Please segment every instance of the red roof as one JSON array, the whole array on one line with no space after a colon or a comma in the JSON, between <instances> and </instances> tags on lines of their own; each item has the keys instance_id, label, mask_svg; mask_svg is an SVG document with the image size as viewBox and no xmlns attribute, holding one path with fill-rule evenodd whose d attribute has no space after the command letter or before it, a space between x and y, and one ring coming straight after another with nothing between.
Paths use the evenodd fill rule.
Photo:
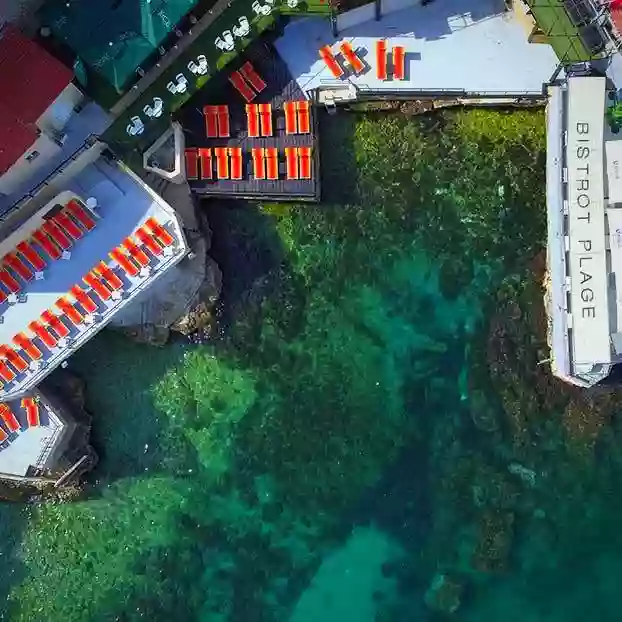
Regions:
<instances>
[{"instance_id":1,"label":"red roof","mask_svg":"<svg viewBox=\"0 0 622 622\"><path fill-rule=\"evenodd\" d=\"M36 121L71 81L73 73L37 44L24 36L15 27L7 26L0 31L0 117L0 175L12 166L32 144L37 138Z\"/></svg>"}]
</instances>

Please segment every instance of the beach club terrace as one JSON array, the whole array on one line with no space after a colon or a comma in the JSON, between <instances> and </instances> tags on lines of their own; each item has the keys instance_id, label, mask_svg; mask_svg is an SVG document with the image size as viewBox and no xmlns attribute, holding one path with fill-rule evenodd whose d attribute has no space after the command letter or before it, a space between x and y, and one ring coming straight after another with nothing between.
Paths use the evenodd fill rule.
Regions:
<instances>
[{"instance_id":1,"label":"beach club terrace","mask_svg":"<svg viewBox=\"0 0 622 622\"><path fill-rule=\"evenodd\" d=\"M181 227L172 208L122 164L114 159L103 143L95 143L48 178L0 226L0 398L4 401L21 395L38 383L53 369L108 323L115 314L168 269L184 257L187 249Z\"/></svg>"}]
</instances>

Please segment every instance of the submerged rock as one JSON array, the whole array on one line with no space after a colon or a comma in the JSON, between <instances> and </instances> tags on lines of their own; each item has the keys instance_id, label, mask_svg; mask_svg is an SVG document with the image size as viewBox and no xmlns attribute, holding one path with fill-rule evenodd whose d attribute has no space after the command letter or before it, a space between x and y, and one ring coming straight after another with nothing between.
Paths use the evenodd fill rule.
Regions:
<instances>
[{"instance_id":1,"label":"submerged rock","mask_svg":"<svg viewBox=\"0 0 622 622\"><path fill-rule=\"evenodd\" d=\"M461 604L461 598L465 587L456 579L444 573L439 573L434 578L424 597L426 606L432 611L445 614L452 614L456 612Z\"/></svg>"}]
</instances>

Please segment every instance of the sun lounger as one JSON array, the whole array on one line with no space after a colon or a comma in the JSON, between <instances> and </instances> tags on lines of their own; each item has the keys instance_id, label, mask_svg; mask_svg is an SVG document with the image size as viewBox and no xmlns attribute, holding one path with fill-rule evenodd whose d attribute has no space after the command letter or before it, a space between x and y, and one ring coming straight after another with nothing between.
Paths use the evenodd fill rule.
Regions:
<instances>
[{"instance_id":1,"label":"sun lounger","mask_svg":"<svg viewBox=\"0 0 622 622\"><path fill-rule=\"evenodd\" d=\"M17 251L28 260L31 265L38 271L42 271L46 265L44 261L41 257L32 246L28 241L23 241L18 243L16 247Z\"/></svg>"},{"instance_id":2,"label":"sun lounger","mask_svg":"<svg viewBox=\"0 0 622 622\"><path fill-rule=\"evenodd\" d=\"M109 289L100 280L95 273L91 271L84 276L83 280L103 302L111 299L111 293Z\"/></svg>"},{"instance_id":3,"label":"sun lounger","mask_svg":"<svg viewBox=\"0 0 622 622\"><path fill-rule=\"evenodd\" d=\"M38 403L31 397L21 399L21 406L26 412L27 418L27 422L29 427L36 427L40 425L40 416Z\"/></svg>"},{"instance_id":4,"label":"sun lounger","mask_svg":"<svg viewBox=\"0 0 622 622\"><path fill-rule=\"evenodd\" d=\"M199 175L198 164L198 150L195 148L186 148L184 153L185 159L185 172L187 180L194 180L198 179Z\"/></svg>"},{"instance_id":5,"label":"sun lounger","mask_svg":"<svg viewBox=\"0 0 622 622\"><path fill-rule=\"evenodd\" d=\"M298 149L300 164L300 179L311 179L312 174L311 153L311 147L300 147Z\"/></svg>"},{"instance_id":6,"label":"sun lounger","mask_svg":"<svg viewBox=\"0 0 622 622\"><path fill-rule=\"evenodd\" d=\"M241 147L235 147L229 148L229 152L231 163L231 179L238 180L242 179L243 172L242 151Z\"/></svg>"},{"instance_id":7,"label":"sun lounger","mask_svg":"<svg viewBox=\"0 0 622 622\"><path fill-rule=\"evenodd\" d=\"M297 113L298 119L298 127L299 133L304 134L310 134L310 102L306 100L296 102Z\"/></svg>"},{"instance_id":8,"label":"sun lounger","mask_svg":"<svg viewBox=\"0 0 622 622\"><path fill-rule=\"evenodd\" d=\"M206 131L206 136L209 138L214 138L218 137L217 111L217 107L213 105L205 105L203 109Z\"/></svg>"},{"instance_id":9,"label":"sun lounger","mask_svg":"<svg viewBox=\"0 0 622 622\"><path fill-rule=\"evenodd\" d=\"M247 104L246 107L247 120L248 136L251 138L257 138L259 135L259 110L257 104Z\"/></svg>"},{"instance_id":10,"label":"sun lounger","mask_svg":"<svg viewBox=\"0 0 622 622\"><path fill-rule=\"evenodd\" d=\"M298 168L298 155L296 147L285 147L286 162L287 174L287 179L299 179Z\"/></svg>"},{"instance_id":11,"label":"sun lounger","mask_svg":"<svg viewBox=\"0 0 622 622\"><path fill-rule=\"evenodd\" d=\"M288 101L284 103L285 120L286 130L286 134L293 134L297 133L297 123L296 102Z\"/></svg>"},{"instance_id":12,"label":"sun lounger","mask_svg":"<svg viewBox=\"0 0 622 622\"><path fill-rule=\"evenodd\" d=\"M6 292L4 290L0 289L0 304L5 302L7 300L8 296Z\"/></svg>"},{"instance_id":13,"label":"sun lounger","mask_svg":"<svg viewBox=\"0 0 622 622\"><path fill-rule=\"evenodd\" d=\"M18 282L4 269L0 269L0 283L6 287L10 293L17 294L20 290L20 286Z\"/></svg>"},{"instance_id":14,"label":"sun lounger","mask_svg":"<svg viewBox=\"0 0 622 622\"><path fill-rule=\"evenodd\" d=\"M247 102L251 101L256 97L256 93L250 88L242 76L239 71L234 71L228 78L231 83Z\"/></svg>"},{"instance_id":15,"label":"sun lounger","mask_svg":"<svg viewBox=\"0 0 622 622\"><path fill-rule=\"evenodd\" d=\"M37 337L50 349L54 348L57 344L57 338L45 327L39 322L35 320L29 323L28 327L33 334Z\"/></svg>"},{"instance_id":16,"label":"sun lounger","mask_svg":"<svg viewBox=\"0 0 622 622\"><path fill-rule=\"evenodd\" d=\"M64 232L51 220L47 220L42 226L43 231L55 241L60 248L64 250L68 250L72 245L70 240Z\"/></svg>"},{"instance_id":17,"label":"sun lounger","mask_svg":"<svg viewBox=\"0 0 622 622\"><path fill-rule=\"evenodd\" d=\"M217 107L218 129L218 133L219 137L230 137L230 126L229 107L226 105L221 105Z\"/></svg>"},{"instance_id":18,"label":"sun lounger","mask_svg":"<svg viewBox=\"0 0 622 622\"><path fill-rule=\"evenodd\" d=\"M66 298L60 297L55 304L56 306L61 312L64 315L71 321L74 326L78 327L83 321L83 315L76 309L74 305L69 302Z\"/></svg>"},{"instance_id":19,"label":"sun lounger","mask_svg":"<svg viewBox=\"0 0 622 622\"><path fill-rule=\"evenodd\" d=\"M83 236L83 232L69 216L66 212L61 211L55 216L54 221L63 230L70 236L75 240L79 239Z\"/></svg>"},{"instance_id":20,"label":"sun lounger","mask_svg":"<svg viewBox=\"0 0 622 622\"><path fill-rule=\"evenodd\" d=\"M82 307L87 314L92 314L97 312L98 308L96 304L86 291L85 292L79 285L75 285L70 289L70 293L75 299Z\"/></svg>"},{"instance_id":21,"label":"sun lounger","mask_svg":"<svg viewBox=\"0 0 622 622\"><path fill-rule=\"evenodd\" d=\"M259 93L263 91L267 87L266 83L258 74L249 60L240 68L240 72L252 87Z\"/></svg>"},{"instance_id":22,"label":"sun lounger","mask_svg":"<svg viewBox=\"0 0 622 622\"><path fill-rule=\"evenodd\" d=\"M4 361L0 361L0 377L7 382L11 382L15 379L16 375L11 368L8 367Z\"/></svg>"},{"instance_id":23,"label":"sun lounger","mask_svg":"<svg viewBox=\"0 0 622 622\"><path fill-rule=\"evenodd\" d=\"M272 111L272 106L268 103L263 104L259 104L259 111L261 123L261 132L262 136L273 136Z\"/></svg>"},{"instance_id":24,"label":"sun lounger","mask_svg":"<svg viewBox=\"0 0 622 622\"><path fill-rule=\"evenodd\" d=\"M378 80L387 81L387 43L385 39L380 39L376 41L376 72Z\"/></svg>"},{"instance_id":25,"label":"sun lounger","mask_svg":"<svg viewBox=\"0 0 622 622\"><path fill-rule=\"evenodd\" d=\"M354 50L349 42L343 42L340 46L340 50L356 74L362 73L365 67L363 63L358 56Z\"/></svg>"},{"instance_id":26,"label":"sun lounger","mask_svg":"<svg viewBox=\"0 0 622 622\"><path fill-rule=\"evenodd\" d=\"M335 78L339 78L343 76L343 70L336 60L331 50L330 46L327 45L320 49L319 52L320 56L324 61L327 66Z\"/></svg>"},{"instance_id":27,"label":"sun lounger","mask_svg":"<svg viewBox=\"0 0 622 622\"><path fill-rule=\"evenodd\" d=\"M6 359L11 366L18 372L23 372L27 370L28 366L25 360L14 350L3 344L0 348L0 357Z\"/></svg>"},{"instance_id":28,"label":"sun lounger","mask_svg":"<svg viewBox=\"0 0 622 622\"><path fill-rule=\"evenodd\" d=\"M139 269L136 263L134 263L120 248L116 248L110 251L109 255L125 272L128 276L132 277L136 277L139 273Z\"/></svg>"},{"instance_id":29,"label":"sun lounger","mask_svg":"<svg viewBox=\"0 0 622 622\"><path fill-rule=\"evenodd\" d=\"M253 168L253 175L256 180L261 180L265 179L265 156L263 148L252 148Z\"/></svg>"},{"instance_id":30,"label":"sun lounger","mask_svg":"<svg viewBox=\"0 0 622 622\"><path fill-rule=\"evenodd\" d=\"M6 426L10 432L15 432L19 431L20 427L19 422L12 411L8 405L3 403L4 404L0 404L0 416Z\"/></svg>"},{"instance_id":31,"label":"sun lounger","mask_svg":"<svg viewBox=\"0 0 622 622\"><path fill-rule=\"evenodd\" d=\"M7 433L4 429L0 428L0 443L1 443L5 442L8 438L8 434Z\"/></svg>"},{"instance_id":32,"label":"sun lounger","mask_svg":"<svg viewBox=\"0 0 622 622\"><path fill-rule=\"evenodd\" d=\"M150 217L145 221L145 225L163 246L168 246L172 245L174 241L174 237L166 230L164 226L157 221L154 217Z\"/></svg>"},{"instance_id":33,"label":"sun lounger","mask_svg":"<svg viewBox=\"0 0 622 622\"><path fill-rule=\"evenodd\" d=\"M123 282L105 262L101 261L95 268L95 272L101 277L108 287L112 290L118 290L123 288L124 286Z\"/></svg>"},{"instance_id":34,"label":"sun lounger","mask_svg":"<svg viewBox=\"0 0 622 622\"><path fill-rule=\"evenodd\" d=\"M54 331L59 338L66 338L69 334L69 330L65 324L55 315L51 311L47 310L42 313L41 318L44 323Z\"/></svg>"},{"instance_id":35,"label":"sun lounger","mask_svg":"<svg viewBox=\"0 0 622 622\"><path fill-rule=\"evenodd\" d=\"M91 231L96 226L96 222L90 210L82 205L77 200L71 200L67 203L66 207L71 216L75 218L77 222L83 226L87 231Z\"/></svg>"},{"instance_id":36,"label":"sun lounger","mask_svg":"<svg viewBox=\"0 0 622 622\"><path fill-rule=\"evenodd\" d=\"M23 333L21 332L13 337L13 342L17 347L21 348L26 355L33 361L38 360L42 358L42 354L38 347Z\"/></svg>"},{"instance_id":37,"label":"sun lounger","mask_svg":"<svg viewBox=\"0 0 622 622\"><path fill-rule=\"evenodd\" d=\"M405 80L405 48L402 46L393 46L393 75L394 79L399 80Z\"/></svg>"},{"instance_id":38,"label":"sun lounger","mask_svg":"<svg viewBox=\"0 0 622 622\"><path fill-rule=\"evenodd\" d=\"M229 179L229 163L228 152L227 148L219 147L214 149L217 161L217 179Z\"/></svg>"},{"instance_id":39,"label":"sun lounger","mask_svg":"<svg viewBox=\"0 0 622 622\"><path fill-rule=\"evenodd\" d=\"M39 245L44 252L52 259L56 259L60 258L62 253L56 245L49 239L47 235L40 230L36 230L33 234L33 238Z\"/></svg>"},{"instance_id":40,"label":"sun lounger","mask_svg":"<svg viewBox=\"0 0 622 622\"><path fill-rule=\"evenodd\" d=\"M201 148L198 150L200 162L200 175L201 179L205 179L210 180L213 178L213 174L212 153L211 148Z\"/></svg>"},{"instance_id":41,"label":"sun lounger","mask_svg":"<svg viewBox=\"0 0 622 622\"><path fill-rule=\"evenodd\" d=\"M278 153L277 148L271 147L265 149L266 167L266 178L269 180L278 180Z\"/></svg>"},{"instance_id":42,"label":"sun lounger","mask_svg":"<svg viewBox=\"0 0 622 622\"><path fill-rule=\"evenodd\" d=\"M122 246L128 251L130 255L141 267L149 266L150 260L146 253L140 248L136 244L131 237L127 237L122 243ZM149 250L152 250L145 240L142 239L141 228L135 232L137 237Z\"/></svg>"},{"instance_id":43,"label":"sun lounger","mask_svg":"<svg viewBox=\"0 0 622 622\"><path fill-rule=\"evenodd\" d=\"M161 256L163 252L162 248L149 232L148 232L142 227L136 230L135 234L139 241L150 251L153 256Z\"/></svg>"},{"instance_id":44,"label":"sun lounger","mask_svg":"<svg viewBox=\"0 0 622 622\"><path fill-rule=\"evenodd\" d=\"M34 275L32 271L14 252L8 252L4 257L4 263L9 267L16 273L25 281L31 281Z\"/></svg>"}]
</instances>

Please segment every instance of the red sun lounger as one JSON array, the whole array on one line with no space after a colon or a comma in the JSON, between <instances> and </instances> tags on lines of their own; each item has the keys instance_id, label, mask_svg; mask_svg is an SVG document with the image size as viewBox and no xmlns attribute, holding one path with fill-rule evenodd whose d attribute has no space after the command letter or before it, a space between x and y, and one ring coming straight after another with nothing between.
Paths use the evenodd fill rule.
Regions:
<instances>
[{"instance_id":1,"label":"red sun lounger","mask_svg":"<svg viewBox=\"0 0 622 622\"><path fill-rule=\"evenodd\" d=\"M287 175L287 179L299 179L298 168L298 155L296 147L286 147L285 150L286 159Z\"/></svg>"},{"instance_id":2,"label":"red sun lounger","mask_svg":"<svg viewBox=\"0 0 622 622\"><path fill-rule=\"evenodd\" d=\"M251 86L259 93L263 91L267 87L266 83L259 75L254 68L250 61L247 61L240 69L241 73Z\"/></svg>"},{"instance_id":3,"label":"red sun lounger","mask_svg":"<svg viewBox=\"0 0 622 622\"><path fill-rule=\"evenodd\" d=\"M394 79L399 80L405 80L405 48L402 46L393 46L393 75Z\"/></svg>"},{"instance_id":4,"label":"red sun lounger","mask_svg":"<svg viewBox=\"0 0 622 622\"><path fill-rule=\"evenodd\" d=\"M261 180L265 179L265 165L264 148L252 148L253 170L253 175L256 180Z\"/></svg>"},{"instance_id":5,"label":"red sun lounger","mask_svg":"<svg viewBox=\"0 0 622 622\"><path fill-rule=\"evenodd\" d=\"M230 126L229 107L226 105L221 105L217 107L218 129L218 133L219 137L230 137Z\"/></svg>"},{"instance_id":6,"label":"red sun lounger","mask_svg":"<svg viewBox=\"0 0 622 622\"><path fill-rule=\"evenodd\" d=\"M57 344L57 338L45 327L41 323L37 321L33 321L28 324L28 327L33 334L37 337L50 349L54 348Z\"/></svg>"},{"instance_id":7,"label":"red sun lounger","mask_svg":"<svg viewBox=\"0 0 622 622\"><path fill-rule=\"evenodd\" d=\"M354 50L349 42L343 42L340 46L340 50L356 74L362 73L365 68L363 63L358 56Z\"/></svg>"},{"instance_id":8,"label":"red sun lounger","mask_svg":"<svg viewBox=\"0 0 622 622\"><path fill-rule=\"evenodd\" d=\"M110 251L109 255L125 272L128 276L132 277L136 277L139 273L139 268L120 248L116 248Z\"/></svg>"},{"instance_id":9,"label":"red sun lounger","mask_svg":"<svg viewBox=\"0 0 622 622\"><path fill-rule=\"evenodd\" d=\"M217 107L212 105L205 105L203 108L203 113L205 122L206 132L206 136L209 138L213 138L218 137L217 112Z\"/></svg>"},{"instance_id":10,"label":"red sun lounger","mask_svg":"<svg viewBox=\"0 0 622 622\"><path fill-rule=\"evenodd\" d=\"M218 147L214 149L217 161L217 179L229 179L229 161L228 152L227 148Z\"/></svg>"},{"instance_id":11,"label":"red sun lounger","mask_svg":"<svg viewBox=\"0 0 622 622\"><path fill-rule=\"evenodd\" d=\"M57 259L61 257L61 252L55 244L42 232L42 231L38 230L33 233L33 238L47 254L51 259Z\"/></svg>"},{"instance_id":12,"label":"red sun lounger","mask_svg":"<svg viewBox=\"0 0 622 622\"><path fill-rule=\"evenodd\" d=\"M131 237L127 237L122 243L122 245L130 254L133 259L142 267L148 266L150 262L149 258L145 252L135 244ZM136 231L137 238L151 250L148 244L145 243L140 234L140 229Z\"/></svg>"},{"instance_id":13,"label":"red sun lounger","mask_svg":"<svg viewBox=\"0 0 622 622\"><path fill-rule=\"evenodd\" d=\"M247 123L247 127L248 133L249 138L257 138L259 135L259 110L257 104L246 104Z\"/></svg>"},{"instance_id":14,"label":"red sun lounger","mask_svg":"<svg viewBox=\"0 0 622 622\"><path fill-rule=\"evenodd\" d=\"M198 164L198 150L195 148L186 148L184 153L185 161L185 171L187 180L194 180L198 179L199 175Z\"/></svg>"},{"instance_id":15,"label":"red sun lounger","mask_svg":"<svg viewBox=\"0 0 622 622\"><path fill-rule=\"evenodd\" d=\"M1 443L5 442L8 438L8 434L7 433L4 429L0 428L0 443Z\"/></svg>"},{"instance_id":16,"label":"red sun lounger","mask_svg":"<svg viewBox=\"0 0 622 622\"><path fill-rule=\"evenodd\" d=\"M16 273L25 281L30 281L34 277L32 270L13 252L8 252L4 257L4 263L12 269Z\"/></svg>"},{"instance_id":17,"label":"red sun lounger","mask_svg":"<svg viewBox=\"0 0 622 622\"><path fill-rule=\"evenodd\" d=\"M231 161L231 179L237 180L241 180L243 172L242 151L241 147L234 147L229 149L229 153Z\"/></svg>"},{"instance_id":18,"label":"red sun lounger","mask_svg":"<svg viewBox=\"0 0 622 622\"><path fill-rule=\"evenodd\" d=\"M0 404L0 416L10 432L17 432L20 428L19 422L12 411L8 405L3 403L4 404Z\"/></svg>"},{"instance_id":19,"label":"red sun lounger","mask_svg":"<svg viewBox=\"0 0 622 622\"><path fill-rule=\"evenodd\" d=\"M244 99L248 102L252 101L256 97L256 93L251 89L243 78L239 71L234 71L228 78L231 83Z\"/></svg>"},{"instance_id":20,"label":"red sun lounger","mask_svg":"<svg viewBox=\"0 0 622 622\"><path fill-rule=\"evenodd\" d=\"M174 241L173 237L154 217L150 217L145 221L145 225L162 245L166 246L170 246Z\"/></svg>"},{"instance_id":21,"label":"red sun lounger","mask_svg":"<svg viewBox=\"0 0 622 622\"><path fill-rule=\"evenodd\" d=\"M261 122L261 130L262 136L273 136L272 111L272 106L268 103L263 104L259 104L259 111Z\"/></svg>"},{"instance_id":22,"label":"red sun lounger","mask_svg":"<svg viewBox=\"0 0 622 622\"><path fill-rule=\"evenodd\" d=\"M298 115L298 128L300 133L305 134L310 134L310 102L306 100L296 102L297 113Z\"/></svg>"},{"instance_id":23,"label":"red sun lounger","mask_svg":"<svg viewBox=\"0 0 622 622\"><path fill-rule=\"evenodd\" d=\"M123 282L105 262L101 261L95 268L95 272L101 277L109 288L113 290L118 290L123 288Z\"/></svg>"},{"instance_id":24,"label":"red sun lounger","mask_svg":"<svg viewBox=\"0 0 622 622\"><path fill-rule=\"evenodd\" d=\"M319 52L320 56L324 61L327 66L335 78L340 78L344 74L343 70L333 55L330 46L327 45L320 49Z\"/></svg>"},{"instance_id":25,"label":"red sun lounger","mask_svg":"<svg viewBox=\"0 0 622 622\"><path fill-rule=\"evenodd\" d=\"M75 285L70 289L70 293L75 299L82 307L87 314L91 314L95 313L98 309L96 304L88 293L83 290L79 285Z\"/></svg>"},{"instance_id":26,"label":"red sun lounger","mask_svg":"<svg viewBox=\"0 0 622 622\"><path fill-rule=\"evenodd\" d=\"M20 287L18 282L4 269L0 269L0 283L6 287L11 293L15 294L20 291Z\"/></svg>"},{"instance_id":27,"label":"red sun lounger","mask_svg":"<svg viewBox=\"0 0 622 622\"><path fill-rule=\"evenodd\" d=\"M265 149L266 167L266 176L268 180L274 180L278 179L278 153L277 148L271 147Z\"/></svg>"},{"instance_id":28,"label":"red sun lounger","mask_svg":"<svg viewBox=\"0 0 622 622\"><path fill-rule=\"evenodd\" d=\"M162 248L150 233L148 233L144 227L142 227L136 230L135 234L139 241L150 251L152 255L157 257L162 255ZM143 255L147 257L146 255L143 251ZM146 261L149 261L148 257Z\"/></svg>"},{"instance_id":29,"label":"red sun lounger","mask_svg":"<svg viewBox=\"0 0 622 622\"><path fill-rule=\"evenodd\" d=\"M296 106L296 102L290 101L286 101L284 105L285 118L286 134L293 134L297 133L297 123Z\"/></svg>"},{"instance_id":30,"label":"red sun lounger","mask_svg":"<svg viewBox=\"0 0 622 622\"><path fill-rule=\"evenodd\" d=\"M81 313L76 309L74 305L69 302L66 298L60 297L55 304L58 309L77 327L83 322L83 317Z\"/></svg>"},{"instance_id":31,"label":"red sun lounger","mask_svg":"<svg viewBox=\"0 0 622 622\"><path fill-rule=\"evenodd\" d=\"M0 304L6 301L8 296L4 290L0 289Z\"/></svg>"},{"instance_id":32,"label":"red sun lounger","mask_svg":"<svg viewBox=\"0 0 622 622\"><path fill-rule=\"evenodd\" d=\"M54 331L59 338L66 338L69 334L69 330L65 324L55 315L51 311L47 310L42 313L41 318L44 323Z\"/></svg>"},{"instance_id":33,"label":"red sun lounger","mask_svg":"<svg viewBox=\"0 0 622 622\"><path fill-rule=\"evenodd\" d=\"M29 427L36 427L40 425L40 416L38 403L31 397L21 399L21 406L26 412L27 418L27 422Z\"/></svg>"},{"instance_id":34,"label":"red sun lounger","mask_svg":"<svg viewBox=\"0 0 622 622\"><path fill-rule=\"evenodd\" d=\"M102 301L108 301L111 297L111 293L109 289L105 286L93 272L89 272L83 277L83 281L89 286Z\"/></svg>"},{"instance_id":35,"label":"red sun lounger","mask_svg":"<svg viewBox=\"0 0 622 622\"><path fill-rule=\"evenodd\" d=\"M387 81L387 43L385 39L380 39L376 41L376 72L378 80Z\"/></svg>"},{"instance_id":36,"label":"red sun lounger","mask_svg":"<svg viewBox=\"0 0 622 622\"><path fill-rule=\"evenodd\" d=\"M38 271L42 271L46 265L44 261L41 257L32 246L31 244L25 241L21 241L23 242L18 243L16 247L17 251L28 260L31 265Z\"/></svg>"},{"instance_id":37,"label":"red sun lounger","mask_svg":"<svg viewBox=\"0 0 622 622\"><path fill-rule=\"evenodd\" d=\"M300 163L300 179L311 179L311 147L301 147L298 148Z\"/></svg>"},{"instance_id":38,"label":"red sun lounger","mask_svg":"<svg viewBox=\"0 0 622 622\"><path fill-rule=\"evenodd\" d=\"M42 354L38 347L23 333L21 332L13 337L13 343L17 346L22 349L25 354L33 361L38 360L42 358Z\"/></svg>"},{"instance_id":39,"label":"red sun lounger","mask_svg":"<svg viewBox=\"0 0 622 622\"><path fill-rule=\"evenodd\" d=\"M71 216L75 218L77 222L83 226L87 231L91 231L96 225L96 221L93 217L91 211L87 208L83 206L76 200L71 200L67 203L66 207Z\"/></svg>"},{"instance_id":40,"label":"red sun lounger","mask_svg":"<svg viewBox=\"0 0 622 622\"><path fill-rule=\"evenodd\" d=\"M65 212L61 211L55 216L54 220L55 224L59 225L65 232L75 240L79 239L83 236L83 232L75 223Z\"/></svg>"},{"instance_id":41,"label":"red sun lounger","mask_svg":"<svg viewBox=\"0 0 622 622\"><path fill-rule=\"evenodd\" d=\"M200 175L201 179L205 179L210 180L213 178L213 174L212 153L211 148L199 148L198 153L199 153L200 167Z\"/></svg>"},{"instance_id":42,"label":"red sun lounger","mask_svg":"<svg viewBox=\"0 0 622 622\"><path fill-rule=\"evenodd\" d=\"M71 246L71 241L65 233L52 221L48 219L42 226L43 231L49 235L63 250L68 250Z\"/></svg>"},{"instance_id":43,"label":"red sun lounger","mask_svg":"<svg viewBox=\"0 0 622 622\"><path fill-rule=\"evenodd\" d=\"M0 361L0 377L7 382L11 382L15 379L16 375L6 364L4 361Z\"/></svg>"},{"instance_id":44,"label":"red sun lounger","mask_svg":"<svg viewBox=\"0 0 622 622\"><path fill-rule=\"evenodd\" d=\"M3 344L0 348L0 356L6 359L10 364L14 368L19 372L23 372L27 370L28 366L25 360L14 350Z\"/></svg>"}]
</instances>

